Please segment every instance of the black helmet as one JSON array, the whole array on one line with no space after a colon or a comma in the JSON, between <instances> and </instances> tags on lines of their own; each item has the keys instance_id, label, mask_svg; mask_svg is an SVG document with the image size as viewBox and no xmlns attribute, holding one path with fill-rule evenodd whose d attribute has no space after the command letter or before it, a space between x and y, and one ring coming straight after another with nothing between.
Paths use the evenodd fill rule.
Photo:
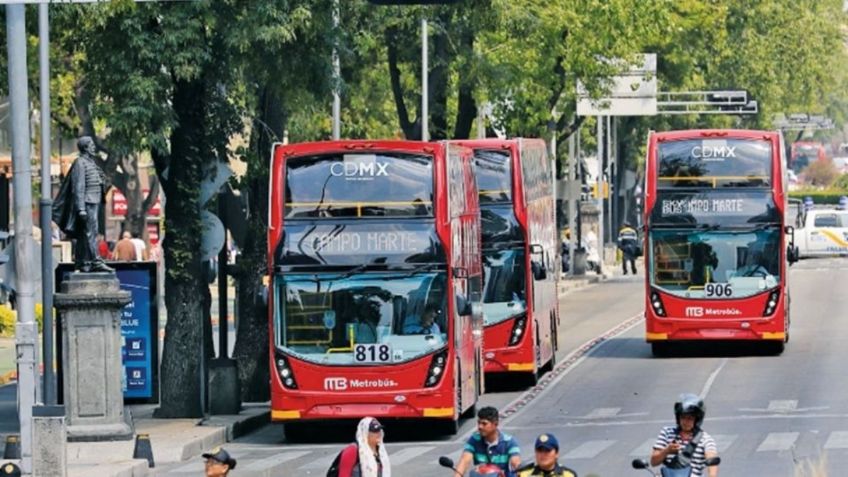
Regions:
<instances>
[{"instance_id":1,"label":"black helmet","mask_svg":"<svg viewBox=\"0 0 848 477\"><path fill-rule=\"evenodd\" d=\"M685 393L680 395L677 402L675 402L674 407L675 416L677 424L679 425L680 417L684 414L693 415L695 418L695 426L700 427L705 416L706 408L704 401L696 395L689 393Z\"/></svg>"}]
</instances>

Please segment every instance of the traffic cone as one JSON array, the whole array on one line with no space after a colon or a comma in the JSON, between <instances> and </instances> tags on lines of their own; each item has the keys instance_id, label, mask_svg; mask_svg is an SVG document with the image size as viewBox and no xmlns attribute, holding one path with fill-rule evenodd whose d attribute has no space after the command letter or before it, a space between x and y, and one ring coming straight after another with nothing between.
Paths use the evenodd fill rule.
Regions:
<instances>
[{"instance_id":1,"label":"traffic cone","mask_svg":"<svg viewBox=\"0 0 848 477\"><path fill-rule=\"evenodd\" d=\"M136 437L133 455L133 459L147 459L149 468L154 468L155 466L151 443L150 442L148 434L137 434Z\"/></svg>"},{"instance_id":2,"label":"traffic cone","mask_svg":"<svg viewBox=\"0 0 848 477\"><path fill-rule=\"evenodd\" d=\"M19 435L9 435L6 439L6 443L3 458L10 460L17 459L21 459L21 453Z\"/></svg>"}]
</instances>

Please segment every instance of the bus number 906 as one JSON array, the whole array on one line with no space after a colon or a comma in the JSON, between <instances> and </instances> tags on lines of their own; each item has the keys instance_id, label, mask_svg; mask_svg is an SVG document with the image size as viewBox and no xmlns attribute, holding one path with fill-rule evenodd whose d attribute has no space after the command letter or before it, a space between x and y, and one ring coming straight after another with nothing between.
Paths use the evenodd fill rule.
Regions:
<instances>
[{"instance_id":1,"label":"bus number 906","mask_svg":"<svg viewBox=\"0 0 848 477\"><path fill-rule=\"evenodd\" d=\"M391 362L392 358L391 346L387 344L357 344L354 348L354 361L358 363L382 363Z\"/></svg>"},{"instance_id":2,"label":"bus number 906","mask_svg":"<svg viewBox=\"0 0 848 477\"><path fill-rule=\"evenodd\" d=\"M705 293L706 297L713 297L717 298L730 297L732 296L732 286L728 283L707 283L705 286Z\"/></svg>"}]
</instances>

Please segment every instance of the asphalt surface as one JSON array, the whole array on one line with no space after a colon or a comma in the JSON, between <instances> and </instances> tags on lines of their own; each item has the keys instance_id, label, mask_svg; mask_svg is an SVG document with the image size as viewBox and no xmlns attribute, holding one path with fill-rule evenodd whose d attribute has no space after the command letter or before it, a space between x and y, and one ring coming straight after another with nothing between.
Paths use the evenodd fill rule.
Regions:
<instances>
[{"instance_id":1,"label":"asphalt surface","mask_svg":"<svg viewBox=\"0 0 848 477\"><path fill-rule=\"evenodd\" d=\"M532 441L541 431L556 433L561 443L560 460L583 476L648 475L630 468L631 459L647 456L661 426L673 424L673 401L682 391L705 395L708 409L704 429L715 437L722 459L721 476L790 476L813 475L797 471L810 463L821 464L831 476L844 475L848 464L848 390L845 367L848 356L848 296L844 285L848 279L848 261L839 258L802 261L791 268L792 315L791 340L782 356L770 356L757 347L703 346L678 351L670 358L654 359L643 339L644 325L641 318L644 288L642 277L622 277L562 296L559 365L543 389L524 393L511 383L491 382L481 405L494 405L509 413L500 426L519 440L525 460L532 459ZM352 425L319 429L314 444L288 444L279 425L271 425L226 447L240 461L233 476L288 475L323 476L340 447L352 440ZM464 440L474 427L474 420L465 421L458 436L442 436L429 432L427 425L392 423L387 427L387 440L394 476L451 476L436 464L439 455L458 456ZM157 469L160 475L199 475L203 464L198 460ZM580 350L588 352L564 359Z\"/></svg>"}]
</instances>

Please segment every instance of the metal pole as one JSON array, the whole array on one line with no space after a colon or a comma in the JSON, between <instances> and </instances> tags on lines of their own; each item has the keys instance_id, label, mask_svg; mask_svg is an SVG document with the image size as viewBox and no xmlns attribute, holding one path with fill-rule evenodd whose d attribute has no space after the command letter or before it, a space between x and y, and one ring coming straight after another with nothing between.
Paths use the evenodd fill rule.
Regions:
<instances>
[{"instance_id":1,"label":"metal pole","mask_svg":"<svg viewBox=\"0 0 848 477\"><path fill-rule=\"evenodd\" d=\"M568 224L568 229L570 234L568 254L569 256L569 276L574 276L574 264L576 243L575 239L576 209L575 205L576 198L573 192L581 190L579 184L575 184L576 142L576 135L574 132L569 138L568 174L567 178L569 187L568 188L569 192L567 202Z\"/></svg>"},{"instance_id":2,"label":"metal pole","mask_svg":"<svg viewBox=\"0 0 848 477\"><path fill-rule=\"evenodd\" d=\"M422 18L421 23L422 47L422 87L421 120L421 141L429 141L428 120L429 113L428 108L428 48L428 23L426 18Z\"/></svg>"},{"instance_id":3,"label":"metal pole","mask_svg":"<svg viewBox=\"0 0 848 477\"><path fill-rule=\"evenodd\" d=\"M584 173L582 158L581 129L579 126L576 133L576 152L577 168L576 166L578 180L579 194L577 199L577 209L576 216L577 220L576 227L576 245L585 249L582 236L582 214L581 209Z\"/></svg>"},{"instance_id":4,"label":"metal pole","mask_svg":"<svg viewBox=\"0 0 848 477\"><path fill-rule=\"evenodd\" d=\"M49 36L49 5L44 3L38 5L39 23L40 101L41 105L41 179L40 224L42 231L42 246L41 253L42 265L43 361L44 365L43 380L43 402L49 406L57 403L54 381L53 362L54 339L53 330L53 286L52 241L52 197L50 156L52 143L50 128L50 97Z\"/></svg>"},{"instance_id":5,"label":"metal pole","mask_svg":"<svg viewBox=\"0 0 848 477\"><path fill-rule=\"evenodd\" d=\"M228 341L228 321L227 317L228 313L227 267L228 259L228 249L226 237L226 226L225 224L224 243L218 255L218 273L219 329L219 346L218 359L229 358ZM225 216L224 198L225 194L222 192L218 194L218 215L223 220Z\"/></svg>"},{"instance_id":6,"label":"metal pole","mask_svg":"<svg viewBox=\"0 0 848 477\"><path fill-rule=\"evenodd\" d=\"M8 4L6 8L6 21L11 134L14 210L15 252L17 309L16 340L18 375L18 411L20 423L21 451L21 465L23 474L30 474L32 470L32 408L35 402L35 347L37 339L37 328L34 319L34 294L33 263L35 257L32 216L32 196L29 123L29 104L27 80L27 60L25 18L25 6L21 4Z\"/></svg>"},{"instance_id":7,"label":"metal pole","mask_svg":"<svg viewBox=\"0 0 848 477\"><path fill-rule=\"evenodd\" d=\"M333 7L333 20L334 32L337 35L332 53L333 69L333 86L332 137L335 141L340 139L340 117L341 111L340 88L341 79L340 76L340 60L338 50L338 36L340 19L339 10L339 0L335 0Z\"/></svg>"},{"instance_id":8,"label":"metal pole","mask_svg":"<svg viewBox=\"0 0 848 477\"><path fill-rule=\"evenodd\" d=\"M604 210L603 187L604 180L603 176L604 170L604 116L597 116L597 206L599 210L598 221L598 228L597 241L599 260L599 266L603 268L604 260Z\"/></svg>"},{"instance_id":9,"label":"metal pole","mask_svg":"<svg viewBox=\"0 0 848 477\"><path fill-rule=\"evenodd\" d=\"M614 169L614 153L612 147L612 137L611 116L606 116L606 154L605 154L607 165L607 188L609 191L607 198L607 226L606 231L609 236L606 241L607 244L613 241L613 199Z\"/></svg>"}]
</instances>

